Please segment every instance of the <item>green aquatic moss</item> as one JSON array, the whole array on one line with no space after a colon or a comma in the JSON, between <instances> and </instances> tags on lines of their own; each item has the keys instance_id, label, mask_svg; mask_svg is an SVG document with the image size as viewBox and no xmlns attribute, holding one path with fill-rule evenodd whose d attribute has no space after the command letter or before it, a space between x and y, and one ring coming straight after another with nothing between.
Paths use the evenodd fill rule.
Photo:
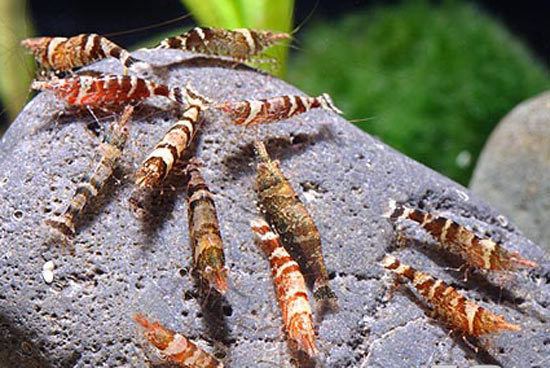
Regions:
<instances>
[{"instance_id":1,"label":"green aquatic moss","mask_svg":"<svg viewBox=\"0 0 550 368\"><path fill-rule=\"evenodd\" d=\"M376 9L363 14L353 14L338 20L324 21L309 26L299 44L301 49L291 60L288 71L288 80L311 94L330 92L348 119L371 118L357 125L409 156L462 183L467 184L477 158L490 132L502 117L519 102L547 88L550 84L547 70L533 58L523 45L496 21L478 9L465 3L448 2L436 7L423 1Z\"/></svg>"}]
</instances>

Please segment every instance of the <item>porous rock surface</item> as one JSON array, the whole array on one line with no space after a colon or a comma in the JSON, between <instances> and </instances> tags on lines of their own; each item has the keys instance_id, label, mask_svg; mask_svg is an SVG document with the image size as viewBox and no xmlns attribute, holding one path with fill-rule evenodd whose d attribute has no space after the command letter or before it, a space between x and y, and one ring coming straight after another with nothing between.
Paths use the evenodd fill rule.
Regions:
<instances>
[{"instance_id":1,"label":"porous rock surface","mask_svg":"<svg viewBox=\"0 0 550 368\"><path fill-rule=\"evenodd\" d=\"M472 191L485 199L491 204L504 213L531 239L550 250L550 228L548 224L550 217L550 91L519 104L498 125L487 142L478 161L470 186Z\"/></svg>"},{"instance_id":2,"label":"porous rock surface","mask_svg":"<svg viewBox=\"0 0 550 368\"><path fill-rule=\"evenodd\" d=\"M509 367L544 366L549 354L548 325L548 258L540 248L521 235L507 220L460 186L382 144L331 112L315 111L288 121L248 131L230 125L226 116L209 111L195 149L205 164L204 173L215 193L230 272L231 289L217 313L201 305L190 271L191 250L189 245L185 195L177 180L152 202L147 222L135 218L128 204L133 189L132 172L176 117L162 100L140 105L131 124L131 139L116 178L82 220L72 248L48 242L49 233L42 220L65 207L79 178L90 168L99 140L85 127L94 120L88 112L56 115L64 107L46 92L31 101L2 139L0 163L0 367L145 367L159 360L145 343L130 316L140 311L187 335L222 359L228 367L290 367L291 363L284 338L267 261L253 243L248 221L256 215L253 190L254 170L251 142L257 137L267 140L267 145L306 204L319 227L333 287L340 299L340 312L326 315L318 325L319 346L325 367L398 367L450 363L463 367L483 363ZM419 241L397 250L393 227L381 217L390 198L444 213L503 242L506 247L542 264L540 268L508 276L499 282L475 273L464 285L461 273L445 269L460 264L434 249L434 243L414 227L408 229ZM487 307L522 325L522 332L497 335L477 354L428 314L426 309L406 287L386 297L392 281L378 263L387 251L452 283ZM137 54L157 64L170 64L164 81L174 86L189 82L202 93L214 99L258 98L301 92L274 77L241 68L215 66L195 60L177 63L192 56L172 50ZM43 264L51 260L55 265L53 283L47 285L41 275ZM122 72L114 60L92 65L95 70Z\"/></svg>"}]
</instances>

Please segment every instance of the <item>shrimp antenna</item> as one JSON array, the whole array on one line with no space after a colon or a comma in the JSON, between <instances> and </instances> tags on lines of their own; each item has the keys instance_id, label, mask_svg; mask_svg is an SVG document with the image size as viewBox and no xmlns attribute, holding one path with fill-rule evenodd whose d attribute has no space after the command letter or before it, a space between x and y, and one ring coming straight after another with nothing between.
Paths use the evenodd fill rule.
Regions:
<instances>
[{"instance_id":1,"label":"shrimp antenna","mask_svg":"<svg viewBox=\"0 0 550 368\"><path fill-rule=\"evenodd\" d=\"M150 25L145 26L123 31L107 33L102 36L108 37L124 35L128 34L135 33L147 30L152 29L158 28L167 25L172 24L177 22L188 18L193 14L189 13L188 13L181 16L162 22L157 23Z\"/></svg>"},{"instance_id":2,"label":"shrimp antenna","mask_svg":"<svg viewBox=\"0 0 550 368\"><path fill-rule=\"evenodd\" d=\"M372 117L360 118L348 120L348 122L355 124L367 122L370 122L371 120L375 120L379 117L374 116Z\"/></svg>"},{"instance_id":3,"label":"shrimp antenna","mask_svg":"<svg viewBox=\"0 0 550 368\"><path fill-rule=\"evenodd\" d=\"M316 0L316 2L314 6L303 21L294 28L290 34L291 35L293 35L299 31L311 18L318 7L320 2L320 0Z\"/></svg>"}]
</instances>

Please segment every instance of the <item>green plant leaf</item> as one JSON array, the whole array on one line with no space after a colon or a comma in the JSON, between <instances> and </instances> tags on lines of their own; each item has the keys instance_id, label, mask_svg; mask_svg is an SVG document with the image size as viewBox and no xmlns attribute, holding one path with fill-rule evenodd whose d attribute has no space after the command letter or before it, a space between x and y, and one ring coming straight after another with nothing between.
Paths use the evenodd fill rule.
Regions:
<instances>
[{"instance_id":1,"label":"green plant leaf","mask_svg":"<svg viewBox=\"0 0 550 368\"><path fill-rule=\"evenodd\" d=\"M243 27L276 31L287 32L291 31L293 15L294 0L237 0L244 22ZM276 60L277 69L273 71L276 75L283 76L286 71L286 63L288 55L288 42L282 42L266 51L265 56Z\"/></svg>"},{"instance_id":2,"label":"green plant leaf","mask_svg":"<svg viewBox=\"0 0 550 368\"><path fill-rule=\"evenodd\" d=\"M10 120L14 118L25 103L28 95L29 85L34 73L34 64L31 56L27 54L20 45L20 41L24 38L28 37L32 33L30 24L26 16L26 1L22 0L0 0L0 64L2 68L0 75L0 98L3 102Z\"/></svg>"},{"instance_id":3,"label":"green plant leaf","mask_svg":"<svg viewBox=\"0 0 550 368\"><path fill-rule=\"evenodd\" d=\"M190 10L197 21L203 26L232 28L241 27L243 22L236 1L232 0L182 0L183 4Z\"/></svg>"}]
</instances>

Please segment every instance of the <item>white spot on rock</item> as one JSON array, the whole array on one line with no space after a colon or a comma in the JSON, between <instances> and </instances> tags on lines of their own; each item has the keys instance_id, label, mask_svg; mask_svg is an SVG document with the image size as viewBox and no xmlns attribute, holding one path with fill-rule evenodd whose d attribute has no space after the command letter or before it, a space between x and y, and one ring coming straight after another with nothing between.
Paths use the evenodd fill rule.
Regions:
<instances>
[{"instance_id":1,"label":"white spot on rock","mask_svg":"<svg viewBox=\"0 0 550 368\"><path fill-rule=\"evenodd\" d=\"M51 260L44 263L42 270L42 276L44 280L47 284L49 284L53 282L54 274L53 272L54 268L54 264Z\"/></svg>"},{"instance_id":2,"label":"white spot on rock","mask_svg":"<svg viewBox=\"0 0 550 368\"><path fill-rule=\"evenodd\" d=\"M506 227L508 224L508 220L506 216L502 215L498 215L497 218L497 219L501 226Z\"/></svg>"},{"instance_id":3,"label":"white spot on rock","mask_svg":"<svg viewBox=\"0 0 550 368\"><path fill-rule=\"evenodd\" d=\"M464 201L468 201L469 199L469 195L465 192L461 190L457 189L455 189L456 194Z\"/></svg>"},{"instance_id":4,"label":"white spot on rock","mask_svg":"<svg viewBox=\"0 0 550 368\"><path fill-rule=\"evenodd\" d=\"M309 203L315 201L315 194L310 191L305 191L303 194L305 201Z\"/></svg>"}]
</instances>

